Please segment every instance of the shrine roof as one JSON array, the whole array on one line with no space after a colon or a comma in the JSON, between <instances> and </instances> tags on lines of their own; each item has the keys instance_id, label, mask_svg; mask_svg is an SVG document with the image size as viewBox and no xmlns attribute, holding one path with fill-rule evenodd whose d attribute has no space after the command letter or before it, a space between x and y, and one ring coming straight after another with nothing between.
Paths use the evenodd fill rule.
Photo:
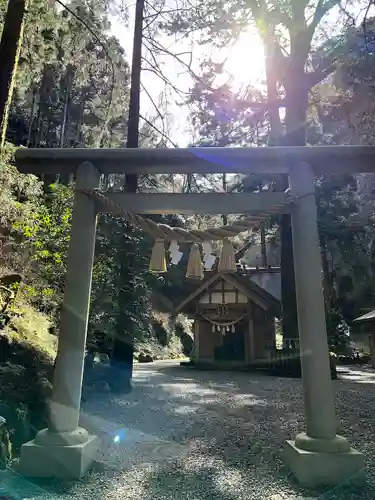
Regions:
<instances>
[{"instance_id":1,"label":"shrine roof","mask_svg":"<svg viewBox=\"0 0 375 500\"><path fill-rule=\"evenodd\" d=\"M281 316L281 305L279 300L273 295L251 279L251 274L229 273L222 273L214 272L206 276L205 280L198 285L197 286L196 290L189 294L185 299L175 306L175 311L176 313L185 311L188 305L196 298L209 289L220 279L224 279L251 299L255 295L257 296L271 308L275 311L275 316Z\"/></svg>"},{"instance_id":2,"label":"shrine roof","mask_svg":"<svg viewBox=\"0 0 375 500\"><path fill-rule=\"evenodd\" d=\"M375 322L375 310L373 310L355 319L354 322L359 323L371 322Z\"/></svg>"}]
</instances>

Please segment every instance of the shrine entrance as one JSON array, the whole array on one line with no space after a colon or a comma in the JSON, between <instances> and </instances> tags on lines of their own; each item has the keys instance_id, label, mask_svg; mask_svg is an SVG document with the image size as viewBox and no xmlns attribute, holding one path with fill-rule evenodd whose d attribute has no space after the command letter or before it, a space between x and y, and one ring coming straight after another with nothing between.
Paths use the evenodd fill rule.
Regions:
<instances>
[{"instance_id":1,"label":"shrine entrance","mask_svg":"<svg viewBox=\"0 0 375 500\"><path fill-rule=\"evenodd\" d=\"M214 362L237 363L244 364L246 360L246 336L248 335L248 331L246 321L242 320L238 324L236 329L232 332L228 332L227 334L221 335L220 343L215 347L214 354Z\"/></svg>"},{"instance_id":2,"label":"shrine entrance","mask_svg":"<svg viewBox=\"0 0 375 500\"><path fill-rule=\"evenodd\" d=\"M194 342L195 346L194 359L194 366L226 367L224 368L252 367L270 359L276 345L275 317L281 317L281 304L277 297L267 291L256 282L260 274L267 275L268 269L249 271L244 273L242 269L237 269L230 273L206 273L209 275L198 288L176 306L175 314L182 313L194 319Z\"/></svg>"},{"instance_id":3,"label":"shrine entrance","mask_svg":"<svg viewBox=\"0 0 375 500\"><path fill-rule=\"evenodd\" d=\"M299 327L306 430L285 444L284 459L302 485L313 486L338 484L363 470L364 457L352 448L344 437L336 435L336 419L331 379L321 276L321 260L314 189L314 176L324 174L350 174L356 172L373 172L375 168L375 147L334 146L330 147L214 148L167 149L19 149L16 155L17 168L23 173L76 175L76 187L61 326L54 376L49 427L39 432L34 440L21 446L20 469L25 476L81 478L95 458L99 439L78 426L79 418L91 283L98 212L113 211L155 236L154 262L159 259L159 266L163 269L164 240L192 242L191 273L203 278L198 249L211 239L223 239L222 271L229 274L234 272L228 238L252 227L271 215L285 211L291 213ZM290 192L178 194L164 193L147 194L103 193L97 192L101 174L180 174L204 173L280 174L289 176ZM252 214L230 227L190 232L155 224L142 217L141 213L185 213Z\"/></svg>"}]
</instances>

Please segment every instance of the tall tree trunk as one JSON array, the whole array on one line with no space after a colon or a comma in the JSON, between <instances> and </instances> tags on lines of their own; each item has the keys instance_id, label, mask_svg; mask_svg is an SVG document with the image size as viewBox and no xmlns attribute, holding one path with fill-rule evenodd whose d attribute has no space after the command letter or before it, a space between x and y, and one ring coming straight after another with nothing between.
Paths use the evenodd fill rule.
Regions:
<instances>
[{"instance_id":1,"label":"tall tree trunk","mask_svg":"<svg viewBox=\"0 0 375 500\"><path fill-rule=\"evenodd\" d=\"M282 214L280 228L281 236L281 283L283 310L283 332L284 338L294 339L299 338L296 293L294 265L293 242L293 238L291 222L291 218L289 214ZM286 87L286 93L287 103L285 120L286 132L282 142L286 146L304 146L306 142L306 117L308 101L308 90L305 86L305 79L304 64L300 63L294 68L289 68L289 78Z\"/></svg>"},{"instance_id":2,"label":"tall tree trunk","mask_svg":"<svg viewBox=\"0 0 375 500\"><path fill-rule=\"evenodd\" d=\"M332 309L331 296L331 280L328 262L327 251L326 243L322 247L321 255L322 255L323 282L323 289L326 312L330 311Z\"/></svg>"},{"instance_id":3,"label":"tall tree trunk","mask_svg":"<svg viewBox=\"0 0 375 500\"><path fill-rule=\"evenodd\" d=\"M267 251L266 234L265 227L263 223L260 227L260 231L261 249L261 263L262 267L267 268L268 264L267 257Z\"/></svg>"},{"instance_id":4,"label":"tall tree trunk","mask_svg":"<svg viewBox=\"0 0 375 500\"><path fill-rule=\"evenodd\" d=\"M136 3L135 20L133 44L132 66L131 73L131 82L128 119L127 141L126 148L139 148L139 132L140 110L140 93L141 75L142 53L143 29L144 3L145 0L137 0ZM127 192L137 192L137 175L127 175L126 180Z\"/></svg>"},{"instance_id":5,"label":"tall tree trunk","mask_svg":"<svg viewBox=\"0 0 375 500\"><path fill-rule=\"evenodd\" d=\"M82 141L82 126L85 108L85 89L83 88L80 93L79 108L79 112L76 126L75 135L75 140L74 147L78 147L81 145Z\"/></svg>"},{"instance_id":6,"label":"tall tree trunk","mask_svg":"<svg viewBox=\"0 0 375 500\"><path fill-rule=\"evenodd\" d=\"M28 133L26 147L29 147L31 142L32 132L34 124L35 113L36 109L36 105L37 89L34 85L32 95L32 99L30 115L28 126Z\"/></svg>"},{"instance_id":7,"label":"tall tree trunk","mask_svg":"<svg viewBox=\"0 0 375 500\"><path fill-rule=\"evenodd\" d=\"M35 128L34 132L31 137L31 143L32 147L40 147L40 145L44 136L44 119L48 114L48 90L51 77L52 67L49 65L44 65L43 72L39 88L39 99L38 106L35 123Z\"/></svg>"},{"instance_id":8,"label":"tall tree trunk","mask_svg":"<svg viewBox=\"0 0 375 500\"><path fill-rule=\"evenodd\" d=\"M281 283L282 305L282 327L284 339L295 339L299 337L298 327L294 267L294 264L291 219L289 214L283 214L280 219L281 259ZM293 108L294 104L293 99L288 102L288 106L286 118L286 136L283 135L283 129L280 118L279 107L272 104L277 102L279 96L278 91L278 76L275 70L274 45L272 36L265 42L266 56L267 98L271 105L268 110L270 121L271 132L270 137L270 146L276 146L281 144L285 144L288 140L288 132L292 129L292 125L295 121ZM284 191L288 188L288 178L283 175L278 183L277 189Z\"/></svg>"},{"instance_id":9,"label":"tall tree trunk","mask_svg":"<svg viewBox=\"0 0 375 500\"><path fill-rule=\"evenodd\" d=\"M224 192L227 192L227 178L226 173L223 173L222 178L222 187ZM223 225L227 225L228 223L228 216L225 214L223 214L222 217Z\"/></svg>"},{"instance_id":10,"label":"tall tree trunk","mask_svg":"<svg viewBox=\"0 0 375 500\"><path fill-rule=\"evenodd\" d=\"M44 65L43 72L39 88L39 98L38 107L35 120L35 127L30 139L30 145L33 147L40 147L43 140L48 144L48 134L50 121L49 116L49 94L53 77L53 67L50 65ZM55 183L57 178L56 174L44 174L42 178L44 190L48 193L50 184ZM46 122L47 128L45 125Z\"/></svg>"},{"instance_id":11,"label":"tall tree trunk","mask_svg":"<svg viewBox=\"0 0 375 500\"><path fill-rule=\"evenodd\" d=\"M331 311L335 307L336 299L336 294L334 276L329 261L329 254L330 254L326 239L324 236L321 240L322 269L323 271L323 289L326 307L326 311Z\"/></svg>"},{"instance_id":12,"label":"tall tree trunk","mask_svg":"<svg viewBox=\"0 0 375 500\"><path fill-rule=\"evenodd\" d=\"M3 148L6 137L9 111L12 98L14 84L17 67L22 41L24 18L27 5L27 0L9 0L0 43L0 114L1 126L0 149Z\"/></svg>"},{"instance_id":13,"label":"tall tree trunk","mask_svg":"<svg viewBox=\"0 0 375 500\"><path fill-rule=\"evenodd\" d=\"M139 144L140 95L140 85L142 53L143 22L144 8L144 0L137 0L136 4L134 34L132 66L127 138L127 148L138 148ZM129 330L128 325L124 322L128 321L125 315L120 313L117 321L116 332L111 359L111 365L113 369L113 375L119 374L118 379L116 376L116 383L111 385L119 392L127 392L131 390L131 382L133 369L134 341L129 335L125 336L125 332ZM127 278L127 264L124 256L120 254L120 260L119 279L120 283L119 292L119 302L120 310L124 310L127 305L127 297L122 288L123 280ZM135 193L138 187L138 182L137 175L126 175L124 188L126 192Z\"/></svg>"},{"instance_id":14,"label":"tall tree trunk","mask_svg":"<svg viewBox=\"0 0 375 500\"><path fill-rule=\"evenodd\" d=\"M293 239L291 223L291 218L289 214L284 214L281 216L280 227L281 253L281 282L282 304L282 309L283 315L282 319L283 339L296 339L299 337L297 313L296 293L295 282L293 243Z\"/></svg>"},{"instance_id":15,"label":"tall tree trunk","mask_svg":"<svg viewBox=\"0 0 375 500\"><path fill-rule=\"evenodd\" d=\"M59 148L63 148L65 144L66 130L68 120L70 104L71 100L71 94L75 72L75 67L69 64L67 67L65 77L65 84L64 101L61 126L59 140ZM73 180L73 174L61 175L61 173L58 177L58 182L67 185L71 184Z\"/></svg>"},{"instance_id":16,"label":"tall tree trunk","mask_svg":"<svg viewBox=\"0 0 375 500\"><path fill-rule=\"evenodd\" d=\"M265 63L267 87L267 100L269 104L268 109L268 114L270 122L270 133L269 146L279 145L282 136L282 124L281 124L279 108L276 104L278 100L278 84L277 75L275 69L275 60L274 53L275 49L272 34L265 38Z\"/></svg>"},{"instance_id":17,"label":"tall tree trunk","mask_svg":"<svg viewBox=\"0 0 375 500\"><path fill-rule=\"evenodd\" d=\"M75 70L74 66L68 65L66 70L65 81L64 103L63 108L62 120L59 141L59 148L64 148L66 129L67 121L68 117L70 100L73 81Z\"/></svg>"}]
</instances>

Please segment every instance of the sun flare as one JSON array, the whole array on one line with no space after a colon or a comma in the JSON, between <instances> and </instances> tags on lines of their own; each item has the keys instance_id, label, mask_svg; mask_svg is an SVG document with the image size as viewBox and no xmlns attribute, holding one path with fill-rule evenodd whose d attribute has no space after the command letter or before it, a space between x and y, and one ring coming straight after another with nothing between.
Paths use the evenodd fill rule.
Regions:
<instances>
[{"instance_id":1,"label":"sun flare","mask_svg":"<svg viewBox=\"0 0 375 500\"><path fill-rule=\"evenodd\" d=\"M265 81L265 60L264 49L258 34L253 30L248 30L240 35L239 40L227 51L227 60L224 67L226 72L232 76L234 85L241 86L249 84L258 87Z\"/></svg>"}]
</instances>

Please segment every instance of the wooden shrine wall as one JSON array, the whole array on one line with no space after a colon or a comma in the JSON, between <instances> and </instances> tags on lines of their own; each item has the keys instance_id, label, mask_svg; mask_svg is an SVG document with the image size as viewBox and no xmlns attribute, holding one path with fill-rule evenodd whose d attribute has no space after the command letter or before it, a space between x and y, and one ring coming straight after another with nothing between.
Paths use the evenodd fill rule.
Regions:
<instances>
[{"instance_id":1,"label":"wooden shrine wall","mask_svg":"<svg viewBox=\"0 0 375 500\"><path fill-rule=\"evenodd\" d=\"M269 357L270 350L275 344L275 336L274 319L268 312L261 309L258 305L248 302L245 306L247 310L248 314L236 327L243 331L244 338L243 347L244 351L242 360L238 359L236 360L245 364L250 363L255 360L266 359ZM214 363L219 361L215 356L215 350L223 344L222 333L213 328L211 323L198 315L195 324L195 335L197 344L195 349L196 359L205 362ZM231 331L225 335L233 335ZM202 305L203 307L207 304Z\"/></svg>"}]
</instances>

